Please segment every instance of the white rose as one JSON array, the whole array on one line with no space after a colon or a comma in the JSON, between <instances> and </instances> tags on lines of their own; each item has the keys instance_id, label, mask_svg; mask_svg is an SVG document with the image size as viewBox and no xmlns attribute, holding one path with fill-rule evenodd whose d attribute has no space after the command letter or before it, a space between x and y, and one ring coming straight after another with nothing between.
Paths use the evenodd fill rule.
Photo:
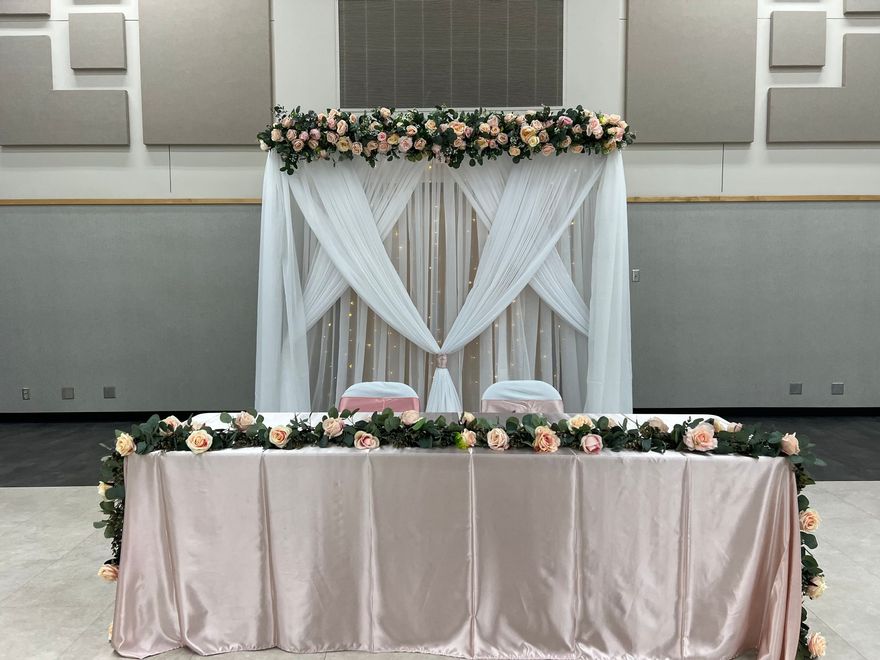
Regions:
<instances>
[{"instance_id":1,"label":"white rose","mask_svg":"<svg viewBox=\"0 0 880 660\"><path fill-rule=\"evenodd\" d=\"M469 424L475 421L475 417L472 413L468 412L464 412L462 415L462 420L465 425Z\"/></svg>"},{"instance_id":2,"label":"white rose","mask_svg":"<svg viewBox=\"0 0 880 660\"><path fill-rule=\"evenodd\" d=\"M823 595L827 587L825 577L822 575L812 577L807 587L807 595L812 599L817 599Z\"/></svg>"},{"instance_id":3,"label":"white rose","mask_svg":"<svg viewBox=\"0 0 880 660\"><path fill-rule=\"evenodd\" d=\"M197 430L190 433L186 440L186 445L193 453L198 454L205 452L211 447L213 439L211 435L206 430Z\"/></svg>"},{"instance_id":4,"label":"white rose","mask_svg":"<svg viewBox=\"0 0 880 660\"><path fill-rule=\"evenodd\" d=\"M418 411L414 410L408 410L401 413L400 418L402 424L406 426L411 426L418 422L421 418Z\"/></svg>"},{"instance_id":5,"label":"white rose","mask_svg":"<svg viewBox=\"0 0 880 660\"><path fill-rule=\"evenodd\" d=\"M163 437L167 437L173 434L173 432L182 424L177 417L172 415L161 420L169 429L160 433Z\"/></svg>"},{"instance_id":6,"label":"white rose","mask_svg":"<svg viewBox=\"0 0 880 660\"><path fill-rule=\"evenodd\" d=\"M107 490L112 486L102 481L98 485L98 493L101 498L105 498Z\"/></svg>"},{"instance_id":7,"label":"white rose","mask_svg":"<svg viewBox=\"0 0 880 660\"><path fill-rule=\"evenodd\" d=\"M490 449L497 451L507 450L509 447L509 437L505 430L496 427L490 430L487 435L487 443Z\"/></svg>"},{"instance_id":8,"label":"white rose","mask_svg":"<svg viewBox=\"0 0 880 660\"><path fill-rule=\"evenodd\" d=\"M646 424L651 427L663 433L668 433L669 429L668 425L661 419L655 416L647 420Z\"/></svg>"},{"instance_id":9,"label":"white rose","mask_svg":"<svg viewBox=\"0 0 880 660\"><path fill-rule=\"evenodd\" d=\"M136 446L132 436L127 433L121 433L117 438L115 448L120 455L124 457L134 453Z\"/></svg>"}]
</instances>

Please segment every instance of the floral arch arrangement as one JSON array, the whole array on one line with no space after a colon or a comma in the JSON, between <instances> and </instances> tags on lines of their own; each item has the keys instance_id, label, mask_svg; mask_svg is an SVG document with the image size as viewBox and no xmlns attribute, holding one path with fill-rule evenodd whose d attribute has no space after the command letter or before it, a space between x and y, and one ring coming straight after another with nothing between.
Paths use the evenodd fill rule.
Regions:
<instances>
[{"instance_id":1,"label":"floral arch arrangement","mask_svg":"<svg viewBox=\"0 0 880 660\"><path fill-rule=\"evenodd\" d=\"M609 153L634 142L636 135L620 115L591 112L580 106L552 111L550 107L519 113L487 110L459 111L441 106L432 111L407 110L401 111L383 107L359 114L338 109L329 109L325 112L303 111L299 107L289 112L281 106L274 107L275 121L257 135L262 150L276 152L281 158L284 172L291 174L302 161L364 159L373 167L379 159L405 158L410 161L439 160L457 169L464 161L472 166L507 155L516 163L536 155L553 156L565 153Z\"/></svg>"}]
</instances>

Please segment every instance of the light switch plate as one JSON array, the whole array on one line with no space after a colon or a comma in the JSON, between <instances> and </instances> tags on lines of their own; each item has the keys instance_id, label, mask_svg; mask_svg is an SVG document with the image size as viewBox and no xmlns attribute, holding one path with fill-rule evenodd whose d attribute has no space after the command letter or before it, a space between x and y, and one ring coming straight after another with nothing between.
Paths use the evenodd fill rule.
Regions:
<instances>
[{"instance_id":1,"label":"light switch plate","mask_svg":"<svg viewBox=\"0 0 880 660\"><path fill-rule=\"evenodd\" d=\"M62 387L62 400L73 400L75 397L75 392L73 387Z\"/></svg>"},{"instance_id":2,"label":"light switch plate","mask_svg":"<svg viewBox=\"0 0 880 660\"><path fill-rule=\"evenodd\" d=\"M116 399L116 390L115 386L103 386L103 399Z\"/></svg>"},{"instance_id":3,"label":"light switch plate","mask_svg":"<svg viewBox=\"0 0 880 660\"><path fill-rule=\"evenodd\" d=\"M802 395L803 391L803 383L790 383L789 388L789 395Z\"/></svg>"},{"instance_id":4,"label":"light switch plate","mask_svg":"<svg viewBox=\"0 0 880 660\"><path fill-rule=\"evenodd\" d=\"M844 395L844 383L841 382L837 383L831 383L831 395Z\"/></svg>"}]
</instances>

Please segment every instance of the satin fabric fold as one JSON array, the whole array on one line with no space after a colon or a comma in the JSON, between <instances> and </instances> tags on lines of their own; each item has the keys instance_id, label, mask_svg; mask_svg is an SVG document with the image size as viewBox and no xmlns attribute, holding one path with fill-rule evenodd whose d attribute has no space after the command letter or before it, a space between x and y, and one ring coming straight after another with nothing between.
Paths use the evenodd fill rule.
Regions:
<instances>
[{"instance_id":1,"label":"satin fabric fold","mask_svg":"<svg viewBox=\"0 0 880 660\"><path fill-rule=\"evenodd\" d=\"M788 660L795 651L800 618L800 549L794 476L786 459L604 452L596 457L566 449L552 455L482 450L398 450L384 447L370 452L336 448L289 451L232 450L196 455L183 451L126 458L126 518L112 644L122 656L140 658L185 645L200 655L277 647L291 652L360 651L410 651L475 658L728 659L755 648L760 660Z\"/></svg>"}]
</instances>

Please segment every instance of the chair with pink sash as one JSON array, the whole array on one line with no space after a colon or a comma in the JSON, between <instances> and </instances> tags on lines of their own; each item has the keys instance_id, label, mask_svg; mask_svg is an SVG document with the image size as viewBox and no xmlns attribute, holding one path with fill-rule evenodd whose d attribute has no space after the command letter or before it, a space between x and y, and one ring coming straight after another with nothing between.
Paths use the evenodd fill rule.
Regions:
<instances>
[{"instance_id":1,"label":"chair with pink sash","mask_svg":"<svg viewBox=\"0 0 880 660\"><path fill-rule=\"evenodd\" d=\"M509 380L495 383L484 391L481 402L481 413L563 413L563 403L561 395L553 386L543 381L533 380Z\"/></svg>"},{"instance_id":2,"label":"chair with pink sash","mask_svg":"<svg viewBox=\"0 0 880 660\"><path fill-rule=\"evenodd\" d=\"M345 390L339 402L339 410L358 410L362 412L379 412L388 408L398 413L410 410L420 410L420 399L414 390L404 383L396 382L375 381L354 384Z\"/></svg>"}]
</instances>

